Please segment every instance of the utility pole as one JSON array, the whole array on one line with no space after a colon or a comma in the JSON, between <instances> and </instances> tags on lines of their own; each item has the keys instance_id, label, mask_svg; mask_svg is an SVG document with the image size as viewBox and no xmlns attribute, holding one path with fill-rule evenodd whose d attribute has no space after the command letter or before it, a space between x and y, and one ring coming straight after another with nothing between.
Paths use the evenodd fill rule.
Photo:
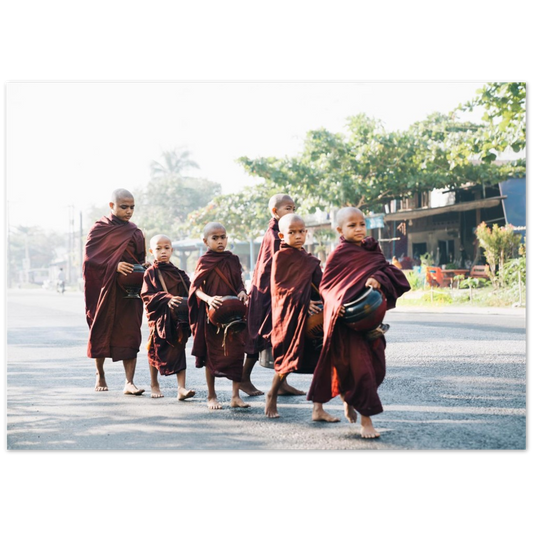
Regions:
<instances>
[{"instance_id":1,"label":"utility pole","mask_svg":"<svg viewBox=\"0 0 533 533\"><path fill-rule=\"evenodd\" d=\"M81 279L83 275L82 271L83 261L83 227L82 216L82 212L80 209L79 216L79 278Z\"/></svg>"},{"instance_id":2,"label":"utility pole","mask_svg":"<svg viewBox=\"0 0 533 533\"><path fill-rule=\"evenodd\" d=\"M68 283L72 283L73 275L72 277L73 263L74 245L73 241L74 235L74 205L68 205L68 215L69 219L68 224L68 241L67 264L67 271L66 278Z\"/></svg>"},{"instance_id":3,"label":"utility pole","mask_svg":"<svg viewBox=\"0 0 533 533\"><path fill-rule=\"evenodd\" d=\"M254 241L253 237L249 236L250 252L250 260L249 269L250 275L251 277L254 270L255 265L254 250Z\"/></svg>"},{"instance_id":4,"label":"utility pole","mask_svg":"<svg viewBox=\"0 0 533 533\"><path fill-rule=\"evenodd\" d=\"M12 285L12 277L11 266L12 264L10 260L11 256L11 236L10 219L9 214L10 216L10 209L9 200L6 201L7 215L7 259L6 264L7 270L6 275L7 273L7 286L9 289Z\"/></svg>"},{"instance_id":5,"label":"utility pole","mask_svg":"<svg viewBox=\"0 0 533 533\"><path fill-rule=\"evenodd\" d=\"M28 237L28 233L26 232L24 233L25 251L25 259L23 260L24 278L24 282L27 283L30 281L30 277L29 273L31 266L29 251Z\"/></svg>"}]
</instances>

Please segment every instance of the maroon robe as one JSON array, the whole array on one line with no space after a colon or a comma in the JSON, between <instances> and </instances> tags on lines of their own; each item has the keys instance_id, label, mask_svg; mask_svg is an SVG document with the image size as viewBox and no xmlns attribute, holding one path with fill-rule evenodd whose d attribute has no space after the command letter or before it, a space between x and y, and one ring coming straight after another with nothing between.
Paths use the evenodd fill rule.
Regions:
<instances>
[{"instance_id":1,"label":"maroon robe","mask_svg":"<svg viewBox=\"0 0 533 533\"><path fill-rule=\"evenodd\" d=\"M141 342L141 330L143 307L141 299L123 299L126 293L117 283L117 277L122 275L116 271L119 262L145 263L145 242L143 233L135 224L123 221L111 214L103 217L94 224L88 234L82 271L85 283L86 320L90 328L87 355L91 358L111 358L116 361L136 358Z\"/></svg>"},{"instance_id":2,"label":"maroon robe","mask_svg":"<svg viewBox=\"0 0 533 533\"><path fill-rule=\"evenodd\" d=\"M270 346L270 342L263 337L268 337L272 328L270 283L271 279L272 260L275 253L279 250L281 241L278 235L279 231L278 219L272 218L263 238L257 259L253 275L248 304L248 338L245 349L246 353L253 356Z\"/></svg>"},{"instance_id":3,"label":"maroon robe","mask_svg":"<svg viewBox=\"0 0 533 533\"><path fill-rule=\"evenodd\" d=\"M305 325L312 293L315 293L314 299L320 299L312 289L312 284L318 287L322 277L322 272L320 268L320 260L302 249L300 250L281 243L280 249L274 256L272 264L271 283L272 309L272 324L271 341L275 372L284 375L292 372L301 373L313 373L314 365L318 358L315 347L305 338Z\"/></svg>"},{"instance_id":4,"label":"maroon robe","mask_svg":"<svg viewBox=\"0 0 533 533\"><path fill-rule=\"evenodd\" d=\"M172 375L186 369L186 353L185 348L191 333L189 324L177 320L172 314L168 303L173 296L188 297L189 278L185 272L179 269L170 262L156 262L145 271L141 296L145 305L150 333L148 352L149 365L158 369L161 375ZM160 280L159 275L163 277L168 292L166 292Z\"/></svg>"},{"instance_id":5,"label":"maroon robe","mask_svg":"<svg viewBox=\"0 0 533 533\"><path fill-rule=\"evenodd\" d=\"M229 251L219 252L208 250L198 261L191 285L189 301L189 315L191 327L194 338L192 354L196 356L196 367L200 368L206 366L214 377L225 377L233 381L241 382L242 376L246 331L235 333L230 330L226 336L224 348L224 332L207 321L207 304L195 295L196 290L200 289L209 296L236 295L245 290L242 279L242 269L238 257ZM227 284L215 271L216 266L233 285L234 289Z\"/></svg>"},{"instance_id":6,"label":"maroon robe","mask_svg":"<svg viewBox=\"0 0 533 533\"><path fill-rule=\"evenodd\" d=\"M387 309L394 308L398 297L410 289L408 281L400 270L386 261L377 242L372 238L365 238L361 246L347 241L341 235L341 242L328 258L319 290L324 300L324 343L307 398L316 402L325 403L340 393L345 395L345 401L363 415L370 416L380 413L383 409L377 390L385 376L385 352L386 342L383 336L373 341L367 341L363 333L352 330L336 317L341 306L353 300L365 288L365 284L369 277L376 279L381 285L381 289L387 300Z\"/></svg>"}]
</instances>

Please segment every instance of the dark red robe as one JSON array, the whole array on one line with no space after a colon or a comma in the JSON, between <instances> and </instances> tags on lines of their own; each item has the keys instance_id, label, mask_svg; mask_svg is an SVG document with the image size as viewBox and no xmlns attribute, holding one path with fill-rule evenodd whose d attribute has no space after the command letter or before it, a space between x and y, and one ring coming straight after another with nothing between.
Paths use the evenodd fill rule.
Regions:
<instances>
[{"instance_id":1,"label":"dark red robe","mask_svg":"<svg viewBox=\"0 0 533 533\"><path fill-rule=\"evenodd\" d=\"M195 290L200 289L209 296L222 296L231 295L235 296L245 290L242 279L242 268L238 257L229 251L219 252L208 250L198 261L191 285L189 301L189 317L192 331L194 338L192 354L196 356L196 367L200 368L206 366L214 377L225 377L233 381L241 381L243 368L246 331L236 333L231 331L227 334L224 347L224 332L207 321L207 304L195 295ZM215 271L216 266L233 285L234 289L227 284Z\"/></svg>"},{"instance_id":2,"label":"dark red robe","mask_svg":"<svg viewBox=\"0 0 533 533\"><path fill-rule=\"evenodd\" d=\"M272 328L270 283L271 279L272 260L275 253L279 250L281 241L278 235L279 231L278 219L272 218L263 238L253 274L248 305L248 338L245 349L246 353L253 356L270 346L270 342L263 337L268 337Z\"/></svg>"},{"instance_id":3,"label":"dark red robe","mask_svg":"<svg viewBox=\"0 0 533 533\"><path fill-rule=\"evenodd\" d=\"M82 271L85 283L86 320L90 328L87 355L91 358L111 358L115 361L135 358L140 348L143 307L141 299L123 299L126 293L115 281L121 274L116 271L119 261L145 263L145 240L142 231L133 223L123 221L112 214L103 217L94 224L88 234Z\"/></svg>"},{"instance_id":4,"label":"dark red robe","mask_svg":"<svg viewBox=\"0 0 533 533\"><path fill-rule=\"evenodd\" d=\"M186 369L186 344L191 334L191 330L188 322L180 322L172 314L168 304L173 296L188 297L189 278L185 272L179 269L170 262L156 262L145 271L141 296L145 305L150 333L150 338L148 350L148 356L149 364L158 369L161 375L172 375ZM166 292L157 273L163 277L168 292Z\"/></svg>"},{"instance_id":5,"label":"dark red robe","mask_svg":"<svg viewBox=\"0 0 533 533\"><path fill-rule=\"evenodd\" d=\"M312 288L312 284L318 287L322 277L319 259L306 252L281 243L280 249L274 256L272 264L271 283L272 309L272 330L270 338L274 360L274 368L277 373L285 375L292 372L301 373L313 373L314 365L318 359L315 347L305 338L305 325L308 315L309 304L313 293L313 299L318 300L318 296Z\"/></svg>"},{"instance_id":6,"label":"dark red robe","mask_svg":"<svg viewBox=\"0 0 533 533\"><path fill-rule=\"evenodd\" d=\"M341 242L328 258L319 289L324 301L324 343L308 394L308 399L316 402L325 403L340 393L345 394L345 401L363 415L370 416L380 413L383 409L377 390L385 376L385 352L386 342L383 336L373 341L367 341L363 333L355 331L347 327L336 317L341 306L353 300L365 288L365 284L369 277L375 278L381 285L381 289L387 300L387 310L395 307L397 298L410 289L410 285L401 270L387 262L377 242L372 238L366 238L360 246L341 237Z\"/></svg>"}]
</instances>

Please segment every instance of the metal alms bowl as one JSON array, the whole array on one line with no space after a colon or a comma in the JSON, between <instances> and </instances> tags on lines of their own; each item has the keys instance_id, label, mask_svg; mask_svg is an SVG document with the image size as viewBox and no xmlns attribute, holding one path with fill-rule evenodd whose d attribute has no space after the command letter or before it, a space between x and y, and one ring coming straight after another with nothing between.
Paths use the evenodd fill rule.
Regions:
<instances>
[{"instance_id":1,"label":"metal alms bowl","mask_svg":"<svg viewBox=\"0 0 533 533\"><path fill-rule=\"evenodd\" d=\"M357 331L368 331L380 325L385 315L387 303L381 291L369 287L359 294L355 300L344 304L345 309L345 313L342 319L345 325Z\"/></svg>"},{"instance_id":2,"label":"metal alms bowl","mask_svg":"<svg viewBox=\"0 0 533 533\"><path fill-rule=\"evenodd\" d=\"M221 306L215 309L214 307L210 307L208 311L209 322L217 327L222 327L234 322L245 322L246 316L246 307L244 303L235 296L223 296Z\"/></svg>"},{"instance_id":3,"label":"metal alms bowl","mask_svg":"<svg viewBox=\"0 0 533 533\"><path fill-rule=\"evenodd\" d=\"M140 298L140 292L142 287L145 268L140 264L134 264L132 272L126 275L119 273L117 277L117 283L126 292L125 299L136 299Z\"/></svg>"}]
</instances>

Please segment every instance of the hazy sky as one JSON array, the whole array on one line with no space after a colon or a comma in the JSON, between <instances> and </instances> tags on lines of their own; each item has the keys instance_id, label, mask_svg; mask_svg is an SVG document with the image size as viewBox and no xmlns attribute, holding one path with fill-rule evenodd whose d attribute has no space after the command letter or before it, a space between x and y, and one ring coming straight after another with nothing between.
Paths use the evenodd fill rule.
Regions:
<instances>
[{"instance_id":1,"label":"hazy sky","mask_svg":"<svg viewBox=\"0 0 533 533\"><path fill-rule=\"evenodd\" d=\"M293 83L271 82L200 83L110 82L31 82L7 84L7 195L10 225L38 225L50 229L68 231L69 204L75 212L107 202L111 191L119 186L134 190L148 182L150 161L159 158L163 150L181 147L188 149L201 168L193 173L222 183L224 193L233 192L253 182L235 161L238 157L283 156L300 152L306 131L323 127L335 132L343 130L347 116L363 113L383 121L388 130L402 129L436 111L447 112L473 97L483 83L457 82L337 82Z\"/></svg>"}]
</instances>

